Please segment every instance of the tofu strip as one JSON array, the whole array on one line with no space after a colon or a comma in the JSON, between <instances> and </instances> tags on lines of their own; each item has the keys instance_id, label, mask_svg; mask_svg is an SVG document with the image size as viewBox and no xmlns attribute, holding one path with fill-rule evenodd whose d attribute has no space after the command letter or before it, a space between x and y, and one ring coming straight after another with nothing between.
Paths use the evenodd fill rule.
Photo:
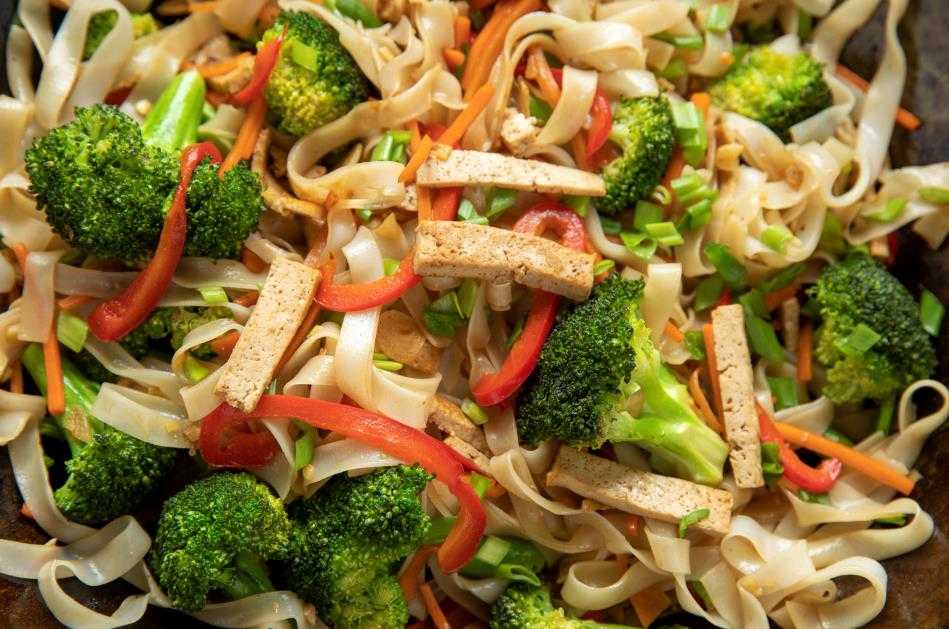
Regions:
<instances>
[{"instance_id":1,"label":"tofu strip","mask_svg":"<svg viewBox=\"0 0 949 629\"><path fill-rule=\"evenodd\" d=\"M425 403L425 411L427 415L427 423L437 428L443 432L464 442L484 454L488 454L490 451L482 428L475 424L464 414L459 406L442 396L436 394L427 399Z\"/></svg>"},{"instance_id":2,"label":"tofu strip","mask_svg":"<svg viewBox=\"0 0 949 629\"><path fill-rule=\"evenodd\" d=\"M592 288L594 257L590 254L573 250L548 239L493 227L453 221L426 221L419 225L414 258L415 273L424 276L485 279L496 283L512 281L577 300L587 299Z\"/></svg>"},{"instance_id":3,"label":"tofu strip","mask_svg":"<svg viewBox=\"0 0 949 629\"><path fill-rule=\"evenodd\" d=\"M445 160L433 155L419 168L416 177L417 185L432 187L445 187L470 185L485 186L499 186L504 188L542 193L567 194L590 196L603 196L605 192L604 182L600 176L577 169L551 164L537 160L524 159L493 153L465 150L453 150Z\"/></svg>"},{"instance_id":4,"label":"tofu strip","mask_svg":"<svg viewBox=\"0 0 949 629\"><path fill-rule=\"evenodd\" d=\"M317 270L301 263L280 257L273 262L257 303L228 361L222 368L222 375L215 389L230 405L245 411L252 411L274 377L277 366L312 302L320 276Z\"/></svg>"},{"instance_id":5,"label":"tofu strip","mask_svg":"<svg viewBox=\"0 0 949 629\"><path fill-rule=\"evenodd\" d=\"M708 517L693 525L697 529L713 536L723 536L728 532L733 501L729 492L679 479L636 470L602 457L596 456L562 445L547 478L547 485L566 488L581 496L620 510L675 524L683 517L699 509L708 508L710 512Z\"/></svg>"},{"instance_id":6,"label":"tofu strip","mask_svg":"<svg viewBox=\"0 0 949 629\"><path fill-rule=\"evenodd\" d=\"M712 321L717 370L719 375L726 438L730 448L729 457L737 486L744 488L754 488L763 486L764 482L761 464L759 426L755 405L751 359L745 332L743 307L738 304L717 307L712 313Z\"/></svg>"}]
</instances>

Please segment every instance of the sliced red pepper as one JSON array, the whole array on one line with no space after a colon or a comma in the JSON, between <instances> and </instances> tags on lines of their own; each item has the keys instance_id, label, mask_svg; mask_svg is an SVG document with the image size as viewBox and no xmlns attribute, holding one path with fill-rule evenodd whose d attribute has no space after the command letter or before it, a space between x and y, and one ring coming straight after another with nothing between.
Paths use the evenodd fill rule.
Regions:
<instances>
[{"instance_id":1,"label":"sliced red pepper","mask_svg":"<svg viewBox=\"0 0 949 629\"><path fill-rule=\"evenodd\" d=\"M252 102L262 93L271 74L279 58L280 51L287 32L287 26L281 33L275 38L263 44L257 52L252 75L248 84L230 97L230 103L235 106L245 106Z\"/></svg>"},{"instance_id":2,"label":"sliced red pepper","mask_svg":"<svg viewBox=\"0 0 949 629\"><path fill-rule=\"evenodd\" d=\"M805 491L812 493L825 493L833 487L842 470L842 462L836 458L825 459L815 468L805 464L785 441L777 429L768 413L761 405L757 404L760 432L760 439L762 443L777 443L779 450L779 455L783 470L784 477Z\"/></svg>"},{"instance_id":3,"label":"sliced red pepper","mask_svg":"<svg viewBox=\"0 0 949 629\"><path fill-rule=\"evenodd\" d=\"M421 431L379 414L352 406L322 400L282 395L263 395L254 411L245 413L223 403L202 421L199 445L204 458L210 465L250 467L239 460L238 453L247 454L243 445L238 448L228 448L224 442L236 427L255 419L297 419L320 429L333 431L371 446L407 464L419 464L448 486L459 502L459 514L455 525L438 551L439 565L446 572L453 572L461 568L474 556L486 525L486 514L479 498L464 476L465 466L459 461L460 455L440 441ZM469 461L467 467L477 467Z\"/></svg>"},{"instance_id":4,"label":"sliced red pepper","mask_svg":"<svg viewBox=\"0 0 949 629\"><path fill-rule=\"evenodd\" d=\"M388 304L401 297L407 291L421 281L421 277L414 272L413 255L410 251L402 261L397 271L392 275L383 277L373 281L356 284L334 284L333 279L336 267L335 261L331 258L320 269L322 279L318 287L315 300L321 307L338 312L351 312L364 310Z\"/></svg>"},{"instance_id":5,"label":"sliced red pepper","mask_svg":"<svg viewBox=\"0 0 949 629\"><path fill-rule=\"evenodd\" d=\"M887 242L889 254L886 261L885 266L891 267L895 264L899 250L900 244L900 240L898 232L894 231L887 234Z\"/></svg>"},{"instance_id":6,"label":"sliced red pepper","mask_svg":"<svg viewBox=\"0 0 949 629\"><path fill-rule=\"evenodd\" d=\"M539 202L527 209L514 225L512 230L516 232L540 235L549 230L554 232L560 239L561 245L580 251L584 251L586 247L587 237L584 224L582 220L572 208L555 201L545 200Z\"/></svg>"},{"instance_id":7,"label":"sliced red pepper","mask_svg":"<svg viewBox=\"0 0 949 629\"><path fill-rule=\"evenodd\" d=\"M718 299L715 304L715 308L716 307L732 304L732 294L730 288L726 287L723 291Z\"/></svg>"},{"instance_id":8,"label":"sliced red pepper","mask_svg":"<svg viewBox=\"0 0 949 629\"><path fill-rule=\"evenodd\" d=\"M590 110L591 118L591 123L588 131L587 146L587 154L591 158L604 146L612 130L613 122L612 110L608 99L601 89L597 88L594 97Z\"/></svg>"},{"instance_id":9,"label":"sliced red pepper","mask_svg":"<svg viewBox=\"0 0 949 629\"><path fill-rule=\"evenodd\" d=\"M103 103L115 106L121 105L125 101L132 91L132 85L115 89L106 94Z\"/></svg>"},{"instance_id":10,"label":"sliced red pepper","mask_svg":"<svg viewBox=\"0 0 949 629\"><path fill-rule=\"evenodd\" d=\"M188 146L181 154L180 178L171 207L166 216L157 248L153 257L127 288L118 295L98 305L88 319L89 328L98 339L105 341L115 341L122 338L145 321L167 291L182 255L187 237L187 214L186 205L187 191L195 168L208 156L215 163L221 163L221 153L213 143L204 142Z\"/></svg>"},{"instance_id":11,"label":"sliced red pepper","mask_svg":"<svg viewBox=\"0 0 949 629\"><path fill-rule=\"evenodd\" d=\"M433 220L437 220L448 221L455 220L462 196L463 191L463 187L451 187L438 189L432 204L432 214Z\"/></svg>"}]
</instances>

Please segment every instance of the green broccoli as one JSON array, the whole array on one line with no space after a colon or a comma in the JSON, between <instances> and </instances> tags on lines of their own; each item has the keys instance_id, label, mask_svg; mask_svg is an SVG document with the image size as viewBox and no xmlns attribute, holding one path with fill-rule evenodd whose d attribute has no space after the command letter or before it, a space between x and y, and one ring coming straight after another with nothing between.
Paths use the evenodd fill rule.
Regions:
<instances>
[{"instance_id":1,"label":"green broccoli","mask_svg":"<svg viewBox=\"0 0 949 629\"><path fill-rule=\"evenodd\" d=\"M823 65L805 53L789 55L778 52L767 46L761 46L751 50L720 79L709 88L715 103L722 108L762 122L785 140L791 127L828 107L832 104L832 95L829 87L823 77Z\"/></svg>"},{"instance_id":2,"label":"green broccoli","mask_svg":"<svg viewBox=\"0 0 949 629\"><path fill-rule=\"evenodd\" d=\"M613 214L633 207L638 200L648 197L661 180L675 143L675 131L670 104L664 96L624 99L616 108L610 140L622 150L622 155L605 166L602 173L607 195L597 201L597 208L603 214Z\"/></svg>"},{"instance_id":3,"label":"green broccoli","mask_svg":"<svg viewBox=\"0 0 949 629\"><path fill-rule=\"evenodd\" d=\"M522 583L512 583L492 605L489 627L493 629L572 629L623 628L630 629L626 625L604 624L591 620L574 619L566 617L564 610L553 606L549 590L545 587Z\"/></svg>"},{"instance_id":4,"label":"green broccoli","mask_svg":"<svg viewBox=\"0 0 949 629\"><path fill-rule=\"evenodd\" d=\"M118 14L114 9L95 13L90 19L86 35L82 60L86 61L92 56L115 25L118 19ZM162 26L151 13L131 13L133 36L136 39L160 30Z\"/></svg>"},{"instance_id":5,"label":"green broccoli","mask_svg":"<svg viewBox=\"0 0 949 629\"><path fill-rule=\"evenodd\" d=\"M105 104L76 110L75 120L35 140L25 157L32 190L55 232L76 248L99 257L119 259L133 266L149 259L157 243L167 208L177 184L179 170L178 153L183 147L195 141L204 103L205 85L199 73L192 71L179 75L157 101L140 128L132 118ZM205 162L196 169L188 194L188 235L185 256L235 257L263 211L259 177L240 164L219 180L216 165Z\"/></svg>"},{"instance_id":6,"label":"green broccoli","mask_svg":"<svg viewBox=\"0 0 949 629\"><path fill-rule=\"evenodd\" d=\"M418 495L432 477L418 466L396 466L354 478L338 474L311 497L291 507L292 529L289 558L285 563L285 577L290 588L315 604L322 619L338 629L358 628L401 629L408 620L407 605L394 574L399 562L416 549L429 528L430 520L423 509Z\"/></svg>"},{"instance_id":7,"label":"green broccoli","mask_svg":"<svg viewBox=\"0 0 949 629\"><path fill-rule=\"evenodd\" d=\"M527 444L555 438L575 447L598 447L606 441L635 443L651 453L651 463L658 471L708 485L716 485L722 481L722 470L728 451L726 444L693 412L687 390L663 364L638 311L644 282L630 282L613 275L596 287L589 301L568 308L561 315L542 350L538 365L519 395L517 422L519 435ZM642 395L642 409L635 418L627 409L627 403L636 394Z\"/></svg>"},{"instance_id":8,"label":"green broccoli","mask_svg":"<svg viewBox=\"0 0 949 629\"><path fill-rule=\"evenodd\" d=\"M915 380L929 377L936 367L936 356L928 335L921 323L918 305L904 286L868 255L858 253L826 268L816 283L807 292L816 305L822 321L816 333L815 355L819 362L829 368L823 394L837 403L858 403L865 399L882 401Z\"/></svg>"},{"instance_id":9,"label":"green broccoli","mask_svg":"<svg viewBox=\"0 0 949 629\"><path fill-rule=\"evenodd\" d=\"M66 463L68 478L64 485L54 491L56 505L69 519L88 525L101 525L119 516L133 512L153 496L176 461L178 450L152 445L110 427L91 415L90 411L98 392L98 385L88 380L72 363L63 357L62 367L66 400L66 411L55 419L70 449L71 457ZM32 343L23 351L22 362L41 391L46 394L47 382L42 347Z\"/></svg>"},{"instance_id":10,"label":"green broccoli","mask_svg":"<svg viewBox=\"0 0 949 629\"><path fill-rule=\"evenodd\" d=\"M187 611L195 611L204 607L210 594L219 592L230 601L273 589L265 562L285 558L287 554L290 525L281 500L272 494L270 488L248 473L218 473L192 483L163 503L154 543L147 559L158 582L175 607Z\"/></svg>"},{"instance_id":11,"label":"green broccoli","mask_svg":"<svg viewBox=\"0 0 949 629\"><path fill-rule=\"evenodd\" d=\"M285 10L277 19L272 27L262 36L265 42L276 37L287 27L287 32L278 62L269 78L265 92L268 107L280 130L292 135L301 136L340 117L369 96L370 84L346 49L341 45L337 32L329 25L309 13Z\"/></svg>"}]
</instances>

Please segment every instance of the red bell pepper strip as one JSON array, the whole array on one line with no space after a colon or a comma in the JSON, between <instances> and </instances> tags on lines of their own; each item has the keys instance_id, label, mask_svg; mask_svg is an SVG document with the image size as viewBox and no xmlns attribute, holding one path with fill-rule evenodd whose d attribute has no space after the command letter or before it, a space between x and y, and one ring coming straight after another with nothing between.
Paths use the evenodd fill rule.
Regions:
<instances>
[{"instance_id":1,"label":"red bell pepper strip","mask_svg":"<svg viewBox=\"0 0 949 629\"><path fill-rule=\"evenodd\" d=\"M455 220L462 196L463 187L450 187L438 189L434 200L432 204L432 214L433 220L451 221Z\"/></svg>"},{"instance_id":2,"label":"red bell pepper strip","mask_svg":"<svg viewBox=\"0 0 949 629\"><path fill-rule=\"evenodd\" d=\"M440 566L445 572L453 572L461 568L474 556L486 525L486 514L479 498L465 477L466 466L460 462L460 455L440 441L421 431L379 414L352 406L322 400L282 395L263 395L254 411L246 414L224 403L203 419L199 443L203 457L211 466L242 466L237 453L246 454L243 444L239 448L228 448L225 442L235 427L254 419L297 419L320 429L333 431L380 450L407 464L419 464L448 486L459 502L460 509L456 523L437 553ZM467 468L477 467L468 461Z\"/></svg>"},{"instance_id":3,"label":"red bell pepper strip","mask_svg":"<svg viewBox=\"0 0 949 629\"><path fill-rule=\"evenodd\" d=\"M499 372L483 376L476 384L472 392L478 404L488 406L499 404L513 395L530 375L537 363L543 346L555 321L560 299L557 295L543 291L536 291L522 334L513 345ZM559 235L562 245L581 251L586 247L587 237L583 222L573 210L559 203L551 201L541 201L528 209L513 227L513 231L539 235L550 229Z\"/></svg>"},{"instance_id":4,"label":"red bell pepper strip","mask_svg":"<svg viewBox=\"0 0 949 629\"><path fill-rule=\"evenodd\" d=\"M603 92L597 87L590 110L591 118L591 123L588 131L587 146L587 154L591 159L597 151L604 146L612 130L613 122L612 112L609 101Z\"/></svg>"},{"instance_id":5,"label":"red bell pepper strip","mask_svg":"<svg viewBox=\"0 0 949 629\"><path fill-rule=\"evenodd\" d=\"M785 441L777 429L768 413L761 405L757 403L760 431L760 440L764 443L777 443L779 450L779 457L784 470L783 474L788 480L807 492L814 493L825 493L833 487L842 470L842 462L836 458L825 459L815 468L805 464Z\"/></svg>"},{"instance_id":6,"label":"red bell pepper strip","mask_svg":"<svg viewBox=\"0 0 949 629\"><path fill-rule=\"evenodd\" d=\"M356 284L334 284L333 279L336 267L335 261L331 258L320 268L322 279L318 287L315 299L321 307L338 312L351 312L364 310L387 304L396 300L421 281L421 277L414 272L413 255L410 251L402 261L397 271L392 275L368 282Z\"/></svg>"},{"instance_id":7,"label":"red bell pepper strip","mask_svg":"<svg viewBox=\"0 0 949 629\"><path fill-rule=\"evenodd\" d=\"M235 106L245 106L252 102L262 93L271 74L278 60L282 45L287 32L286 26L281 34L261 46L256 55L252 76L248 84L230 97L230 103Z\"/></svg>"},{"instance_id":8,"label":"red bell pepper strip","mask_svg":"<svg viewBox=\"0 0 949 629\"><path fill-rule=\"evenodd\" d=\"M166 215L157 248L153 257L127 288L118 295L98 305L88 319L89 328L98 339L105 341L117 341L144 322L167 291L182 255L187 237L187 220L186 199L193 172L198 165L208 156L215 163L220 163L222 157L216 146L208 141L186 147L181 155L180 178L171 207Z\"/></svg>"}]
</instances>

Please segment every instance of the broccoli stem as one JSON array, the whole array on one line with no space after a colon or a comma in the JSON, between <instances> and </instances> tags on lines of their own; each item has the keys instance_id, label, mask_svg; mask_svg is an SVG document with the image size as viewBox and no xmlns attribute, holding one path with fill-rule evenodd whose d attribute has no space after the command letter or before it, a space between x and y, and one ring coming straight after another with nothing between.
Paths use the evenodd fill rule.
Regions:
<instances>
[{"instance_id":1,"label":"broccoli stem","mask_svg":"<svg viewBox=\"0 0 949 629\"><path fill-rule=\"evenodd\" d=\"M177 153L186 146L197 141L197 131L202 119L206 89L204 79L197 70L190 70L176 76L169 86L163 91L143 121L142 128L143 137L148 144L162 148L173 153Z\"/></svg>"},{"instance_id":2,"label":"broccoli stem","mask_svg":"<svg viewBox=\"0 0 949 629\"><path fill-rule=\"evenodd\" d=\"M260 556L247 551L242 551L235 557L233 569L223 572L217 586L231 600L238 600L256 594L273 590L273 586L270 580L266 564Z\"/></svg>"},{"instance_id":3,"label":"broccoli stem","mask_svg":"<svg viewBox=\"0 0 949 629\"><path fill-rule=\"evenodd\" d=\"M98 387L84 377L74 365L66 359L61 359L65 393L66 409L64 413L54 418L68 444L73 458L85 447L86 443L76 438L71 430L65 425L64 421L67 415L74 417L80 414L94 432L102 429L102 423L91 415L91 408L98 394ZM44 396L47 392L47 376L42 348L37 344L30 344L23 352L21 361Z\"/></svg>"}]
</instances>

